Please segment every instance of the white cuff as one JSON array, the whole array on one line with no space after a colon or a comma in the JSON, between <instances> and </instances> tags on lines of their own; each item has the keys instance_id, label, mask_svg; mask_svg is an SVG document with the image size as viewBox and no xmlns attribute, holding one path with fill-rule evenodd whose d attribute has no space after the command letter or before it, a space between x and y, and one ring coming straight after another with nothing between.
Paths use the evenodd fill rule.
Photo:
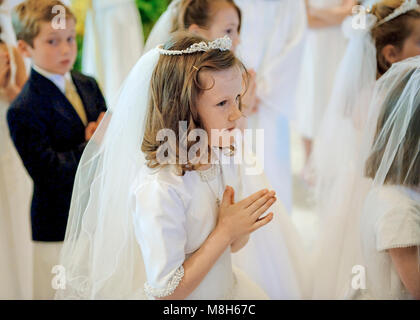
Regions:
<instances>
[{"instance_id":1,"label":"white cuff","mask_svg":"<svg viewBox=\"0 0 420 320\"><path fill-rule=\"evenodd\" d=\"M147 297L152 298L160 298L164 297L169 296L173 293L178 286L184 276L184 269L182 265L175 271L175 272L173 276L169 282L166 288L158 289L152 287L146 282L144 285L144 290Z\"/></svg>"}]
</instances>

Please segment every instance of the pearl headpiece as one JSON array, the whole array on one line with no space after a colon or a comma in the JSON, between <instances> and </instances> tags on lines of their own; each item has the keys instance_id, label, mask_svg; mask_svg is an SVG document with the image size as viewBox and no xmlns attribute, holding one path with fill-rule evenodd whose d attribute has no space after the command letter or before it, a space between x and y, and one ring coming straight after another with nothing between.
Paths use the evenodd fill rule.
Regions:
<instances>
[{"instance_id":1,"label":"pearl headpiece","mask_svg":"<svg viewBox=\"0 0 420 320\"><path fill-rule=\"evenodd\" d=\"M166 50L161 47L163 46L158 46L159 53L163 55L177 55L190 54L198 52L206 52L211 50L215 50L217 49L221 51L226 51L231 49L232 41L227 35L222 38L219 38L213 41L207 43L203 41L199 43L195 43L188 48L184 50Z\"/></svg>"},{"instance_id":2,"label":"pearl headpiece","mask_svg":"<svg viewBox=\"0 0 420 320\"><path fill-rule=\"evenodd\" d=\"M401 15L406 13L411 10L420 9L420 5L417 2L417 0L405 0L402 4L401 6L396 9L389 15L380 21L378 22L376 26L378 26L391 20L396 18Z\"/></svg>"}]
</instances>

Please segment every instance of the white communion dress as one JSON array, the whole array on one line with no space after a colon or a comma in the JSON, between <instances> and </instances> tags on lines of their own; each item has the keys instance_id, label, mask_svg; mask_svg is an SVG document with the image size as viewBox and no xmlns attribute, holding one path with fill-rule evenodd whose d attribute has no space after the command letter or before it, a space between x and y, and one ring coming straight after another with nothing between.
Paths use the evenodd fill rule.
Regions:
<instances>
[{"instance_id":1,"label":"white communion dress","mask_svg":"<svg viewBox=\"0 0 420 320\"><path fill-rule=\"evenodd\" d=\"M399 276L390 256L387 252L388 249L420 246L420 192L407 187L399 186L385 185L372 189L367 197L361 219L361 235L363 252L366 270L366 288L358 298L367 299L412 299L409 293L404 286Z\"/></svg>"},{"instance_id":2,"label":"white communion dress","mask_svg":"<svg viewBox=\"0 0 420 320\"><path fill-rule=\"evenodd\" d=\"M94 76L98 81L109 105L113 103L124 80L141 55L143 48L143 34L140 16L134 0L93 0L91 9L87 12L85 32L82 69L84 73Z\"/></svg>"},{"instance_id":3,"label":"white communion dress","mask_svg":"<svg viewBox=\"0 0 420 320\"><path fill-rule=\"evenodd\" d=\"M328 105L334 84L335 76L340 62L344 55L346 48L347 42L340 25L329 27L312 29L308 29L306 34L305 45L299 82L297 98L297 128L302 135L307 138L315 138L322 121L325 111ZM326 8L336 6L341 4L343 0L309 0L310 7L321 8Z\"/></svg>"},{"instance_id":4,"label":"white communion dress","mask_svg":"<svg viewBox=\"0 0 420 320\"><path fill-rule=\"evenodd\" d=\"M148 281L145 285L145 293L150 298L170 295L176 288L183 276L184 271L182 266L185 260L201 247L216 225L217 219L217 207L216 200L210 189L218 190L217 175L217 165L202 173L192 172L186 173L183 177L177 176L172 167L166 167L155 172L150 169L145 169L150 172L139 179L133 191L136 199L136 208L140 208L142 212L148 212L141 217L134 214L134 220L137 240L141 247ZM230 247L220 257L196 289L186 299L267 299L268 297L260 287L255 284L252 280L237 268L233 268Z\"/></svg>"},{"instance_id":5,"label":"white communion dress","mask_svg":"<svg viewBox=\"0 0 420 320\"><path fill-rule=\"evenodd\" d=\"M183 263L191 255L199 249L216 226L218 214L217 198L222 199L225 183L235 189L235 202L239 201L264 187L269 188L265 180L260 178L264 175L246 176L242 165L226 164L224 161L222 165L216 164L207 170L186 172L184 176L178 176L170 166L159 169L144 168L133 186L134 204L133 216L137 241L141 247L147 279L145 286L145 292L148 297L152 297L169 295L177 286L183 275ZM301 298L302 287L301 272L305 264L301 256L305 254L300 248L297 235L284 208L278 203L268 210L274 212L275 217L269 224L251 234L247 245L238 252L232 255L229 247L220 257L201 283L190 295L187 299L297 299Z\"/></svg>"},{"instance_id":6,"label":"white communion dress","mask_svg":"<svg viewBox=\"0 0 420 320\"><path fill-rule=\"evenodd\" d=\"M6 116L9 103L0 96L0 299L31 299L32 295L32 246L30 230L30 204L32 189L32 182L25 169L10 137ZM9 54L11 58L11 81L15 81L16 67L12 48L8 46Z\"/></svg>"}]
</instances>

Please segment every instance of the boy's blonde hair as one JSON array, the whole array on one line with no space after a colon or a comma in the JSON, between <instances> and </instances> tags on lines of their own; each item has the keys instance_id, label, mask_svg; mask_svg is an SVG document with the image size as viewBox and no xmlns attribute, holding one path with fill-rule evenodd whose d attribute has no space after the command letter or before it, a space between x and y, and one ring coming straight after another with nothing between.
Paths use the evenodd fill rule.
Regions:
<instances>
[{"instance_id":1,"label":"boy's blonde hair","mask_svg":"<svg viewBox=\"0 0 420 320\"><path fill-rule=\"evenodd\" d=\"M70 8L65 5L59 0L26 0L14 8L12 12L12 22L15 33L18 40L22 40L24 41L33 47L33 42L40 32L40 26L41 22L50 22L57 16L57 12L53 13L53 8L58 5L63 7L65 10L66 19L76 19Z\"/></svg>"}]
</instances>

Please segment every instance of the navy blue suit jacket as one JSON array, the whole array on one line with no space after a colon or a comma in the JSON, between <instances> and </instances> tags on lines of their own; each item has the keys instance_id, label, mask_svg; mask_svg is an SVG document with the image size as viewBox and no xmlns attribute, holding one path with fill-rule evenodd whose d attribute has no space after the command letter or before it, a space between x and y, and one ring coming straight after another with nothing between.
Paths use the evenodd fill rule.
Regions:
<instances>
[{"instance_id":1,"label":"navy blue suit jacket","mask_svg":"<svg viewBox=\"0 0 420 320\"><path fill-rule=\"evenodd\" d=\"M74 180L79 161L86 145L85 138L85 127L75 110L65 96L53 82L31 69L31 75L20 94L11 105L7 114L8 125L12 139L26 169L34 182L34 189L31 208L32 238L36 241L63 241L66 228ZM105 100L95 80L76 72L71 72L72 79L84 105L87 116L89 122L96 121L100 113L106 110Z\"/></svg>"}]
</instances>

